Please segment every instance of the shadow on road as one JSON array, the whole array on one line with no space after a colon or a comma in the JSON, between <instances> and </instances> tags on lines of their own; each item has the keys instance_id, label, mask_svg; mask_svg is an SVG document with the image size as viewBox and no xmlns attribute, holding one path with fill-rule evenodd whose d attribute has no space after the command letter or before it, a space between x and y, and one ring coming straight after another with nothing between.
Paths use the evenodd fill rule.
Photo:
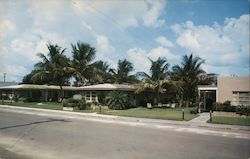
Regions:
<instances>
[{"instance_id":1,"label":"shadow on road","mask_svg":"<svg viewBox=\"0 0 250 159\"><path fill-rule=\"evenodd\" d=\"M41 124L45 123L56 122L70 122L72 121L61 119L57 119L49 118L48 120L42 121L33 122L25 124L22 124L10 126L4 127L0 127L0 130L4 130L14 128L26 126L33 125Z\"/></svg>"}]
</instances>

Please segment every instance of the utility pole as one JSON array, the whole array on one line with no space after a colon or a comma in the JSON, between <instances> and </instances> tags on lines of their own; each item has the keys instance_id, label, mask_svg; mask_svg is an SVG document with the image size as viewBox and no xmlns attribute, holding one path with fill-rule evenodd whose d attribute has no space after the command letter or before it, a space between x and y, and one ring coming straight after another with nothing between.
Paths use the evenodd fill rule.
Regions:
<instances>
[{"instance_id":1,"label":"utility pole","mask_svg":"<svg viewBox=\"0 0 250 159\"><path fill-rule=\"evenodd\" d=\"M6 81L6 73L4 73L4 84Z\"/></svg>"}]
</instances>

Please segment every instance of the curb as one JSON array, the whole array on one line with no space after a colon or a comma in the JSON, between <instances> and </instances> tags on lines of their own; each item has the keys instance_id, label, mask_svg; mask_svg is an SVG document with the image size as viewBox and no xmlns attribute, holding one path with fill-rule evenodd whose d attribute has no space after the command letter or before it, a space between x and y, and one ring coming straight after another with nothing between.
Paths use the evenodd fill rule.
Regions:
<instances>
[{"instance_id":1,"label":"curb","mask_svg":"<svg viewBox=\"0 0 250 159\"><path fill-rule=\"evenodd\" d=\"M221 124L213 124L209 123L203 124L197 123L193 123L189 121L177 121L171 120L153 119L141 118L129 117L119 116L107 115L92 113L76 112L72 112L60 110L52 110L48 109L32 108L22 107L7 105L0 105L0 110L15 111L15 110L24 111L38 112L51 113L56 113L62 115L67 115L84 118L87 119L112 121L123 122L128 122L144 124L159 125L165 126L168 125L184 126L191 127L206 128L210 128L220 130L234 130L238 131L238 130L250 132L250 127L246 126L240 126Z\"/></svg>"}]
</instances>

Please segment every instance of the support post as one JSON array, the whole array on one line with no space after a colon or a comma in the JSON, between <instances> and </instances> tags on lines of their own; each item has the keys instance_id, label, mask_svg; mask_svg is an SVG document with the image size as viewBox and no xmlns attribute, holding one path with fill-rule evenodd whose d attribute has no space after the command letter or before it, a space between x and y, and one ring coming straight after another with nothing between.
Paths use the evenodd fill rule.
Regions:
<instances>
[{"instance_id":1,"label":"support post","mask_svg":"<svg viewBox=\"0 0 250 159\"><path fill-rule=\"evenodd\" d=\"M99 113L101 113L101 104L99 104Z\"/></svg>"},{"instance_id":2,"label":"support post","mask_svg":"<svg viewBox=\"0 0 250 159\"><path fill-rule=\"evenodd\" d=\"M210 124L212 121L212 110L210 110Z\"/></svg>"},{"instance_id":3,"label":"support post","mask_svg":"<svg viewBox=\"0 0 250 159\"><path fill-rule=\"evenodd\" d=\"M206 111L206 91L204 91L204 111Z\"/></svg>"},{"instance_id":4,"label":"support post","mask_svg":"<svg viewBox=\"0 0 250 159\"><path fill-rule=\"evenodd\" d=\"M183 121L185 116L184 115L184 109L182 109L182 119Z\"/></svg>"}]
</instances>

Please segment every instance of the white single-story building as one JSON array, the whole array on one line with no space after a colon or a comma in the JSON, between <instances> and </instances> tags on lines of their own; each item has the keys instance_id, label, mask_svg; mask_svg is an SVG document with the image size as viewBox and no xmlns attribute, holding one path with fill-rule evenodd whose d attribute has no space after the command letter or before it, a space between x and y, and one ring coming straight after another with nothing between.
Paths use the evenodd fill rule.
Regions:
<instances>
[{"instance_id":1,"label":"white single-story building","mask_svg":"<svg viewBox=\"0 0 250 159\"><path fill-rule=\"evenodd\" d=\"M43 85L25 84L22 84L18 85L4 86L0 87L0 94L2 98L7 95L12 98L16 96L20 97L18 98L23 98L32 100L37 101L58 101L58 100L60 96L60 88L59 86L51 85ZM103 92L107 94L112 91L123 91L127 93L131 96L131 98L135 99L135 97L133 97L134 87L133 85L121 84L113 84L108 83L104 84L100 84L87 86L77 87L67 86L63 86L63 93L65 98L67 98L71 97L75 94L80 94L85 98L86 102L97 102L98 100L97 93L99 92Z\"/></svg>"}]
</instances>

